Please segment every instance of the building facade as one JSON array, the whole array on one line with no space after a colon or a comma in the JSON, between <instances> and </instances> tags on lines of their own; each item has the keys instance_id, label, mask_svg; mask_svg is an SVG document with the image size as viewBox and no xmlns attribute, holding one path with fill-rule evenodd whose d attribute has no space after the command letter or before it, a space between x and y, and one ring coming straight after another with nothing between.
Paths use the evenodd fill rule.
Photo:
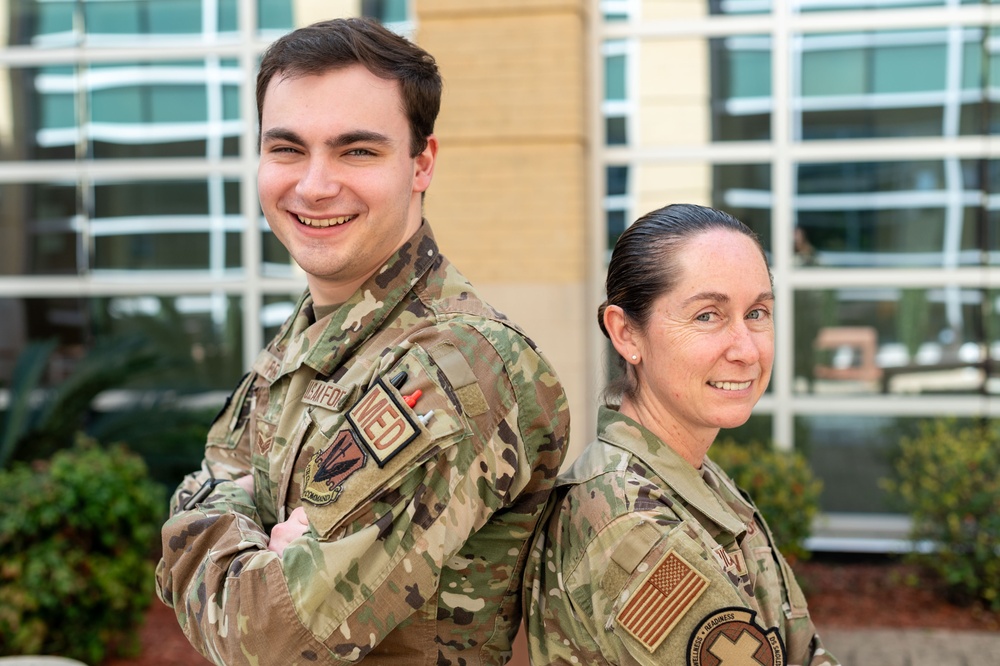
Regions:
<instances>
[{"instance_id":1,"label":"building facade","mask_svg":"<svg viewBox=\"0 0 1000 666\"><path fill-rule=\"evenodd\" d=\"M445 79L445 99L437 130L442 150L425 211L447 253L495 304L528 329L559 369L573 408L573 455L590 439L608 354L595 321L609 249L631 220L665 203L685 201L724 208L747 222L763 239L776 281L777 355L771 387L748 425L731 435L804 451L826 485L816 547L896 549L906 528L880 491L879 480L890 472L893 446L923 418L987 419L996 417L998 334L998 171L992 139L1000 66L994 28L1000 17L990 4L950 1L738 0L0 0L0 386L9 386L17 357L31 340L58 340L45 381L62 382L96 341L125 332L143 335L186 363L183 390L219 401L288 313L305 280L267 229L256 198L257 131L253 79L259 55L271 40L294 27L340 15L374 15L436 55ZM165 378L159 390L177 390L177 377Z\"/></svg>"},{"instance_id":2,"label":"building facade","mask_svg":"<svg viewBox=\"0 0 1000 666\"><path fill-rule=\"evenodd\" d=\"M990 4L958 1L724 0L688 2L602 1L603 155L597 162L605 181L602 203L609 247L631 219L668 201L688 201L723 208L747 222L763 239L775 278L777 347L772 385L753 418L736 436L772 439L776 447L803 450L826 485L816 547L899 549L906 526L886 500L878 481L891 473L894 447L925 418L954 417L959 422L995 418L998 412L998 277L997 152L991 138L998 125L993 102L1000 70L995 27L1000 16Z\"/></svg>"}]
</instances>

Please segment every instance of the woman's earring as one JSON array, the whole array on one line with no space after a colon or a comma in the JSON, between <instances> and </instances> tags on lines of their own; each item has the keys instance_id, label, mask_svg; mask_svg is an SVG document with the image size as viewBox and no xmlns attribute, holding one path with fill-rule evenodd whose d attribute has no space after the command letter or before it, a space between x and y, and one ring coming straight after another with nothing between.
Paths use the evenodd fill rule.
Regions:
<instances>
[{"instance_id":1,"label":"woman's earring","mask_svg":"<svg viewBox=\"0 0 1000 666\"><path fill-rule=\"evenodd\" d=\"M633 361L637 361L638 360L638 356L635 354L634 353L631 357L631 358Z\"/></svg>"}]
</instances>

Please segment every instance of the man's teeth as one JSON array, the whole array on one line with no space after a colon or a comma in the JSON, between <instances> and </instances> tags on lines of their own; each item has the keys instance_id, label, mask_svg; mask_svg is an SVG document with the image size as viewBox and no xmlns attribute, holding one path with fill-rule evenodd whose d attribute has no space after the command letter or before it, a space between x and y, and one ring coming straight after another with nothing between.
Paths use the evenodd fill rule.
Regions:
<instances>
[{"instance_id":1,"label":"man's teeth","mask_svg":"<svg viewBox=\"0 0 1000 666\"><path fill-rule=\"evenodd\" d=\"M319 228L323 228L340 225L351 220L356 216L350 214L349 216L345 216L323 219L313 219L297 216L300 222L308 226Z\"/></svg>"},{"instance_id":2,"label":"man's teeth","mask_svg":"<svg viewBox=\"0 0 1000 666\"><path fill-rule=\"evenodd\" d=\"M745 382L709 382L711 386L725 390L743 390L749 387L751 383L749 380Z\"/></svg>"}]
</instances>

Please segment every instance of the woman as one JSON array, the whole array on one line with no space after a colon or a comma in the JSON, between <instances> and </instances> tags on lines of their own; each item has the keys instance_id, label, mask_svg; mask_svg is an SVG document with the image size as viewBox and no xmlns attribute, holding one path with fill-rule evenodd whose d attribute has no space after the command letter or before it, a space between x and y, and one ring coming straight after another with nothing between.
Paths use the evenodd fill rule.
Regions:
<instances>
[{"instance_id":1,"label":"woman","mask_svg":"<svg viewBox=\"0 0 1000 666\"><path fill-rule=\"evenodd\" d=\"M744 424L768 384L773 360L772 282L763 249L750 228L724 212L692 205L672 205L649 213L625 231L615 246L606 281L608 298L597 313L601 329L614 345L624 372L617 385L610 386L598 418L598 437L561 479L550 505L551 516L536 538L526 573L524 600L533 664L838 664L822 646L807 612L804 596L755 507L706 455L719 430Z\"/></svg>"}]
</instances>

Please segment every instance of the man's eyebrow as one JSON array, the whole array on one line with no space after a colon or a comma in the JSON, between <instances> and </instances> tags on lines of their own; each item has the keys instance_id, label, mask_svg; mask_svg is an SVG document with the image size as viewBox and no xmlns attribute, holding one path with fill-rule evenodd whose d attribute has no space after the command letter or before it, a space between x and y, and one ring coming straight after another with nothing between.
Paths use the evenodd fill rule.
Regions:
<instances>
[{"instance_id":1,"label":"man's eyebrow","mask_svg":"<svg viewBox=\"0 0 1000 666\"><path fill-rule=\"evenodd\" d=\"M688 305L700 301L710 301L720 303L729 303L730 297L726 294L718 292L707 291L701 292L690 297L684 301L684 305ZM769 302L774 301L774 295L772 291L764 291L759 294L755 300L758 302Z\"/></svg>"},{"instance_id":2,"label":"man's eyebrow","mask_svg":"<svg viewBox=\"0 0 1000 666\"><path fill-rule=\"evenodd\" d=\"M370 130L356 130L341 134L326 141L326 145L332 148L338 148L358 143L364 143L386 145L391 144L391 139L387 136L381 133Z\"/></svg>"},{"instance_id":3,"label":"man's eyebrow","mask_svg":"<svg viewBox=\"0 0 1000 666\"><path fill-rule=\"evenodd\" d=\"M330 148L338 148L359 143L386 145L391 144L391 138L381 133L370 130L356 130L341 134L329 139L324 143ZM263 133L261 143L273 141L285 142L304 146L304 141L299 134L290 129L279 127L273 127Z\"/></svg>"},{"instance_id":4,"label":"man's eyebrow","mask_svg":"<svg viewBox=\"0 0 1000 666\"><path fill-rule=\"evenodd\" d=\"M272 141L281 141L301 145L304 143L301 137L295 132L289 129L278 127L268 129L261 135L261 143Z\"/></svg>"}]
</instances>

